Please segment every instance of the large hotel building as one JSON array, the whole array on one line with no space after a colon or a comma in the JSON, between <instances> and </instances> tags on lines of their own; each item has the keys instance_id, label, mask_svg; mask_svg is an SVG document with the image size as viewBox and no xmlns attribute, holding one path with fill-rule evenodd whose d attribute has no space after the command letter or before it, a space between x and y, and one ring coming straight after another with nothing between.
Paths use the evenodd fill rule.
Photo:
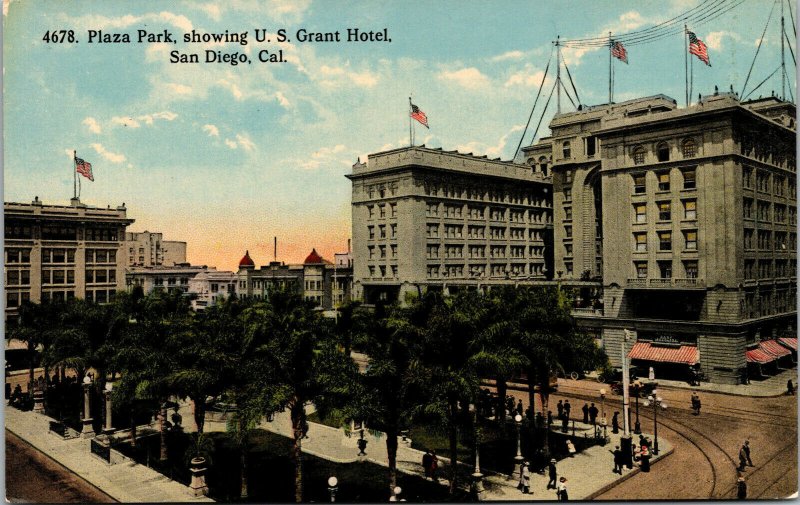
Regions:
<instances>
[{"instance_id":1,"label":"large hotel building","mask_svg":"<svg viewBox=\"0 0 800 505\"><path fill-rule=\"evenodd\" d=\"M688 108L678 108L674 99L661 95L555 115L550 125L552 134L523 149L524 165L420 147L406 148L370 155L366 163L357 163L348 177L352 180L354 293L368 302L380 298L403 300L403 292L463 286L479 288L501 283L536 284L548 279L578 288L575 312L579 324L595 335L615 366L620 366L622 347L635 364L655 368L657 376L686 378L690 367L698 367L711 382L735 383L750 375L773 371L796 358L796 214L795 105L772 97L741 103L734 94L709 95ZM624 342L625 329L633 338Z\"/></svg>"}]
</instances>

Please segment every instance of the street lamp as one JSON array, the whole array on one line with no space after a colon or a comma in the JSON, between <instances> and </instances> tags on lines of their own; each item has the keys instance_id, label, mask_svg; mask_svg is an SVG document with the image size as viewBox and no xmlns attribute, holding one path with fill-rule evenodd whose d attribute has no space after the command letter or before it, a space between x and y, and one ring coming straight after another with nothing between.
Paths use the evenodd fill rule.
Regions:
<instances>
[{"instance_id":1,"label":"street lamp","mask_svg":"<svg viewBox=\"0 0 800 505\"><path fill-rule=\"evenodd\" d=\"M601 400L601 415L604 420L606 418L605 414L604 405L604 401L606 393L606 390L602 387L599 391L600 396Z\"/></svg>"},{"instance_id":2,"label":"street lamp","mask_svg":"<svg viewBox=\"0 0 800 505\"><path fill-rule=\"evenodd\" d=\"M93 420L91 417L91 413L90 404L91 400L90 398L91 394L92 380L88 374L83 378L84 400L84 410L81 433L81 438L92 438L95 434L92 426Z\"/></svg>"},{"instance_id":3,"label":"street lamp","mask_svg":"<svg viewBox=\"0 0 800 505\"><path fill-rule=\"evenodd\" d=\"M338 489L337 484L338 486L338 479L334 476L330 476L327 482L328 484L328 490L330 494L330 500L332 503L335 502L335 496Z\"/></svg>"},{"instance_id":4,"label":"street lamp","mask_svg":"<svg viewBox=\"0 0 800 505\"><path fill-rule=\"evenodd\" d=\"M667 409L667 404L663 401L661 397L657 396L657 391L653 389L652 395L649 395L646 401L643 402L645 407L649 407L652 403L654 414L654 437L653 454L657 455L659 451L658 449L657 418L658 406L665 410Z\"/></svg>"},{"instance_id":5,"label":"street lamp","mask_svg":"<svg viewBox=\"0 0 800 505\"><path fill-rule=\"evenodd\" d=\"M474 424L475 446L475 465L473 474L471 476L473 479L473 490L479 502L480 500L484 490L482 482L483 475L480 470L480 455L479 451L480 439L480 431L478 425L478 418L476 404L469 404L469 411L473 414Z\"/></svg>"},{"instance_id":6,"label":"street lamp","mask_svg":"<svg viewBox=\"0 0 800 505\"><path fill-rule=\"evenodd\" d=\"M636 396L636 419L634 427L634 434L641 434L641 427L639 419L639 400L641 384L638 380L634 382L634 389Z\"/></svg>"},{"instance_id":7,"label":"street lamp","mask_svg":"<svg viewBox=\"0 0 800 505\"><path fill-rule=\"evenodd\" d=\"M522 464L524 459L521 453L521 429L522 417L520 414L516 414L514 418L516 428L517 442L517 452L514 458L514 470L512 474L512 479L519 479L522 472Z\"/></svg>"},{"instance_id":8,"label":"street lamp","mask_svg":"<svg viewBox=\"0 0 800 505\"><path fill-rule=\"evenodd\" d=\"M399 486L395 486L393 489L393 495L390 500L391 501L405 501L398 498L403 489Z\"/></svg>"},{"instance_id":9,"label":"street lamp","mask_svg":"<svg viewBox=\"0 0 800 505\"><path fill-rule=\"evenodd\" d=\"M106 412L105 419L105 426L104 430L107 434L113 431L112 424L112 404L111 397L113 386L111 382L106 382L104 391Z\"/></svg>"}]
</instances>

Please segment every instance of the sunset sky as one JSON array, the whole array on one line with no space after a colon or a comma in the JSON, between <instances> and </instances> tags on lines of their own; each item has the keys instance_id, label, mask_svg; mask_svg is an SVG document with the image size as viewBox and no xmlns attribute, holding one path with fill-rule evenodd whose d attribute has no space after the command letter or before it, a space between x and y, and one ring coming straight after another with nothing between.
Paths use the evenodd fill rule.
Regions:
<instances>
[{"instance_id":1,"label":"sunset sky","mask_svg":"<svg viewBox=\"0 0 800 505\"><path fill-rule=\"evenodd\" d=\"M556 35L569 39L604 36L645 29L691 10L716 9L721 16L689 27L708 45L712 68L693 58L695 96L733 87L740 93L773 2L767 0L549 1L289 1L235 0L206 3L183 1L4 1L4 200L27 203L37 196L47 204L68 204L73 191L72 151L93 165L95 181L83 180L81 201L96 206L127 204L128 216L136 220L130 231L163 231L165 239L188 241L188 261L232 270L247 248L258 266L271 261L273 236L278 236L278 260L299 263L314 247L326 258L345 250L350 233L350 182L344 176L360 156L408 145L408 96L427 114L431 129L416 128L418 144L511 159L527 120ZM628 48L629 66L617 62L615 101L662 93L684 105L684 44L678 34ZM583 104L600 104L608 100L608 47L563 50ZM765 79L780 63L780 8L777 4L747 90ZM347 28L388 32L392 43L303 43L295 39L297 30L346 33ZM197 53L204 62L206 49L247 55L253 64L170 64L170 52ZM184 33L248 32L247 43L183 43ZM88 30L131 35L131 43L88 43ZM136 43L138 29L154 33L171 32L178 43ZM46 43L42 38L48 30L74 30L77 43ZM287 63L259 63L256 56L262 50L282 50ZM780 71L753 95L780 91ZM524 143L529 144L545 98L541 99ZM266 29L273 42L258 43L253 30ZM282 28L291 40L278 44L273 37ZM788 70L794 87L795 68L787 49ZM785 11L787 30L793 35L789 11ZM552 102L543 126L555 110ZM563 97L564 111L573 109Z\"/></svg>"}]
</instances>

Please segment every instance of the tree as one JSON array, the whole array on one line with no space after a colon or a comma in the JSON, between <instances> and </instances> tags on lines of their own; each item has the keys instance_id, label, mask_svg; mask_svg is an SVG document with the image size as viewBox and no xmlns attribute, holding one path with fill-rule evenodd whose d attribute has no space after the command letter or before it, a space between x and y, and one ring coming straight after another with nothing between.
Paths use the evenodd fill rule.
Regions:
<instances>
[{"instance_id":1,"label":"tree","mask_svg":"<svg viewBox=\"0 0 800 505\"><path fill-rule=\"evenodd\" d=\"M60 302L45 301L41 303L26 301L19 307L17 321L9 330L10 337L26 342L29 359L29 373L28 392L32 402L35 379L35 370L37 363L37 352L41 350L41 357L47 354L50 347L59 334L60 320L64 310L64 304ZM48 372L46 363L45 376Z\"/></svg>"}]
</instances>

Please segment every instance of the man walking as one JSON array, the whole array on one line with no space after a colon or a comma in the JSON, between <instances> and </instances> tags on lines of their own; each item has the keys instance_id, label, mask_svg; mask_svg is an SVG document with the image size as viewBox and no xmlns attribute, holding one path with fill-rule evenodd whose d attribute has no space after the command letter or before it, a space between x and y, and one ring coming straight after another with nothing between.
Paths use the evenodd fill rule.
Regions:
<instances>
[{"instance_id":1,"label":"man walking","mask_svg":"<svg viewBox=\"0 0 800 505\"><path fill-rule=\"evenodd\" d=\"M614 451L612 451L613 455L614 467L614 473L622 474L622 464L623 466L622 457L622 453L620 449L620 446L616 446Z\"/></svg>"},{"instance_id":2,"label":"man walking","mask_svg":"<svg viewBox=\"0 0 800 505\"><path fill-rule=\"evenodd\" d=\"M556 482L557 474L556 459L551 459L548 465L549 481L546 489L554 489L558 486Z\"/></svg>"},{"instance_id":3,"label":"man walking","mask_svg":"<svg viewBox=\"0 0 800 505\"><path fill-rule=\"evenodd\" d=\"M747 460L748 456L747 452L745 449L746 445L743 445L740 449L738 456L739 458L739 465L738 470L740 471L744 471L747 464ZM747 441L744 443L747 444Z\"/></svg>"},{"instance_id":4,"label":"man walking","mask_svg":"<svg viewBox=\"0 0 800 505\"><path fill-rule=\"evenodd\" d=\"M694 415L699 415L701 406L701 402L699 397L696 392L693 392L691 398L691 403L693 412L694 410Z\"/></svg>"},{"instance_id":5,"label":"man walking","mask_svg":"<svg viewBox=\"0 0 800 505\"><path fill-rule=\"evenodd\" d=\"M742 448L746 457L747 465L752 467L753 465L750 455L750 451L749 440L745 440L744 444Z\"/></svg>"},{"instance_id":6,"label":"man walking","mask_svg":"<svg viewBox=\"0 0 800 505\"><path fill-rule=\"evenodd\" d=\"M583 423L588 425L589 421L589 409L588 404L585 403L583 407L582 406L583 418Z\"/></svg>"},{"instance_id":7,"label":"man walking","mask_svg":"<svg viewBox=\"0 0 800 505\"><path fill-rule=\"evenodd\" d=\"M620 412L616 411L613 416L612 419L612 433L617 434L619 431L619 413Z\"/></svg>"},{"instance_id":8,"label":"man walking","mask_svg":"<svg viewBox=\"0 0 800 505\"><path fill-rule=\"evenodd\" d=\"M562 419L563 415L564 407L562 400L559 400L557 404L557 411L558 419Z\"/></svg>"},{"instance_id":9,"label":"man walking","mask_svg":"<svg viewBox=\"0 0 800 505\"><path fill-rule=\"evenodd\" d=\"M521 416L523 415L524 409L523 404L521 399L519 399L517 404L516 407L516 413Z\"/></svg>"},{"instance_id":10,"label":"man walking","mask_svg":"<svg viewBox=\"0 0 800 505\"><path fill-rule=\"evenodd\" d=\"M422 464L424 471L425 479L432 478L432 456L429 448L422 458Z\"/></svg>"},{"instance_id":11,"label":"man walking","mask_svg":"<svg viewBox=\"0 0 800 505\"><path fill-rule=\"evenodd\" d=\"M737 481L737 499L743 500L747 498L747 486L744 477L740 476Z\"/></svg>"},{"instance_id":12,"label":"man walking","mask_svg":"<svg viewBox=\"0 0 800 505\"><path fill-rule=\"evenodd\" d=\"M523 494L530 494L530 481L531 475L529 467L529 462L524 461L522 467L521 475L522 491Z\"/></svg>"},{"instance_id":13,"label":"man walking","mask_svg":"<svg viewBox=\"0 0 800 505\"><path fill-rule=\"evenodd\" d=\"M569 400L566 400L564 404L564 410L565 418L568 419L570 418L571 406Z\"/></svg>"},{"instance_id":14,"label":"man walking","mask_svg":"<svg viewBox=\"0 0 800 505\"><path fill-rule=\"evenodd\" d=\"M787 391L789 395L794 395L795 391L794 385L792 380L790 378L787 382Z\"/></svg>"},{"instance_id":15,"label":"man walking","mask_svg":"<svg viewBox=\"0 0 800 505\"><path fill-rule=\"evenodd\" d=\"M592 425L596 425L596 421L598 413L598 410L594 403L591 403L590 407L589 408L589 416L590 422Z\"/></svg>"}]
</instances>

